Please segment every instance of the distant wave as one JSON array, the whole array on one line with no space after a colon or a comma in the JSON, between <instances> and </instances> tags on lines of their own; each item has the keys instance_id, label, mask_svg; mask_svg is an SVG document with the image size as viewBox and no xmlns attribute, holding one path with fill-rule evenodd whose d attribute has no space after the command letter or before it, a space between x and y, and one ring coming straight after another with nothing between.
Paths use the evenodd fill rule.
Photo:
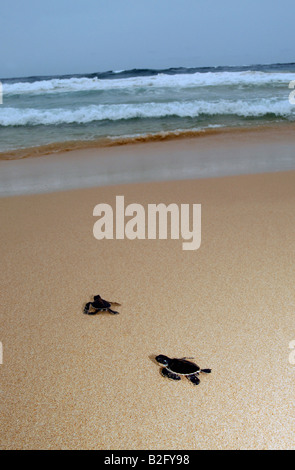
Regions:
<instances>
[{"instance_id":1,"label":"distant wave","mask_svg":"<svg viewBox=\"0 0 295 470\"><path fill-rule=\"evenodd\" d=\"M279 72L241 71L239 72L212 72L202 73L198 72L194 73L168 75L163 73L151 76L138 76L126 78L101 79L96 77L90 78L86 77L56 78L45 80L39 80L31 82L25 82L21 81L13 83L3 83L3 95L32 94L59 93L98 90L152 88L187 88L200 87L241 85L246 86L258 86L272 84L283 84L287 86L290 81L295 79L295 74L288 72ZM116 74L120 74L119 70Z\"/></svg>"},{"instance_id":2,"label":"distant wave","mask_svg":"<svg viewBox=\"0 0 295 470\"><path fill-rule=\"evenodd\" d=\"M261 117L270 114L283 117L295 117L295 108L287 100L281 101L276 101L272 99L262 99L256 102L248 102L240 100L231 102L232 101L222 100L216 102L198 101L185 102L151 103L126 104L104 105L92 105L69 110L65 109L60 109L42 110L31 108L24 109L11 107L9 108L1 107L0 120L0 126L25 126L48 125L69 124L74 123L83 124L95 121L109 120L112 121L141 118L182 117L193 118L203 115L213 116L216 115L235 115L243 117Z\"/></svg>"}]
</instances>

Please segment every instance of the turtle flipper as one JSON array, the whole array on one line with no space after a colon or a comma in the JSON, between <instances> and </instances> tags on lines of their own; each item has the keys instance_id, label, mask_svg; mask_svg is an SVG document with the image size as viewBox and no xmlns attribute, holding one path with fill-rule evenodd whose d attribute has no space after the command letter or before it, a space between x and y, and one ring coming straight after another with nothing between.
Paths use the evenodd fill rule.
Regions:
<instances>
[{"instance_id":1,"label":"turtle flipper","mask_svg":"<svg viewBox=\"0 0 295 470\"><path fill-rule=\"evenodd\" d=\"M111 310L113 309L108 308L107 311L112 314L115 315L120 313L117 311Z\"/></svg>"},{"instance_id":2,"label":"turtle flipper","mask_svg":"<svg viewBox=\"0 0 295 470\"><path fill-rule=\"evenodd\" d=\"M198 385L200 382L200 381L197 375L195 374L190 375L186 376L188 380L190 380L194 385Z\"/></svg>"},{"instance_id":3,"label":"turtle flipper","mask_svg":"<svg viewBox=\"0 0 295 470\"><path fill-rule=\"evenodd\" d=\"M112 306L119 306L117 307L121 306L121 304L116 302L109 301L109 302L111 305Z\"/></svg>"},{"instance_id":4,"label":"turtle flipper","mask_svg":"<svg viewBox=\"0 0 295 470\"><path fill-rule=\"evenodd\" d=\"M92 315L96 314L98 311L98 310L94 308L91 302L89 302L85 305L83 313L85 314ZM91 308L93 309L95 310L91 310Z\"/></svg>"},{"instance_id":5,"label":"turtle flipper","mask_svg":"<svg viewBox=\"0 0 295 470\"><path fill-rule=\"evenodd\" d=\"M201 372L203 373L207 373L207 374L211 373L211 369L202 369Z\"/></svg>"},{"instance_id":6,"label":"turtle flipper","mask_svg":"<svg viewBox=\"0 0 295 470\"><path fill-rule=\"evenodd\" d=\"M89 302L87 303L86 304L83 311L84 314L88 314L89 313L90 305L92 303Z\"/></svg>"},{"instance_id":7,"label":"turtle flipper","mask_svg":"<svg viewBox=\"0 0 295 470\"><path fill-rule=\"evenodd\" d=\"M163 376L173 380L181 380L181 377L178 375L170 371L166 368L162 368L161 371L161 373Z\"/></svg>"}]
</instances>

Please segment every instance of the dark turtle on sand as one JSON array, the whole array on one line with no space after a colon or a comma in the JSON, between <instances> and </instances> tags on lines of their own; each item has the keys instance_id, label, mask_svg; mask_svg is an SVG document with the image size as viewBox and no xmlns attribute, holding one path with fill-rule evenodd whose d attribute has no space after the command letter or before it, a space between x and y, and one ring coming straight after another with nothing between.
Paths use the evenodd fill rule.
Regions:
<instances>
[{"instance_id":1,"label":"dark turtle on sand","mask_svg":"<svg viewBox=\"0 0 295 470\"><path fill-rule=\"evenodd\" d=\"M198 376L201 372L204 373L211 373L211 369L202 369L196 364L192 362L187 360L187 358L179 358L181 359L174 358L170 359L170 358L164 355L159 355L155 357L157 362L165 366L165 367L160 370L163 376L173 380L181 380L181 375L183 375L195 385L198 385L200 382Z\"/></svg>"},{"instance_id":2,"label":"dark turtle on sand","mask_svg":"<svg viewBox=\"0 0 295 470\"><path fill-rule=\"evenodd\" d=\"M114 302L107 301L101 298L100 295L96 295L95 297L94 295L94 300L95 301L86 303L85 307L84 308L84 313L90 315L94 315L100 312L106 311L112 314L119 314L119 312L113 310L109 307L116 306L120 306L121 304Z\"/></svg>"}]
</instances>

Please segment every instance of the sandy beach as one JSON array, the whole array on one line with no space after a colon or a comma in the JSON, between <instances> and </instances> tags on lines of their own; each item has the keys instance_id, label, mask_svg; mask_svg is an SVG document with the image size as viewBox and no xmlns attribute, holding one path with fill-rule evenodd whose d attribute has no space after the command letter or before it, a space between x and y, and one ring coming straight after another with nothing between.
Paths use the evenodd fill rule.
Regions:
<instances>
[{"instance_id":1,"label":"sandy beach","mask_svg":"<svg viewBox=\"0 0 295 470\"><path fill-rule=\"evenodd\" d=\"M0 366L1 380L1 449L295 449L294 424L295 366L289 363L289 343L295 339L294 317L295 301L294 293L295 171L110 186L43 194L1 197L1 341L3 345L3 362ZM136 202L145 206L152 203L202 204L202 244L198 251L182 251L181 240L96 240L92 232L94 221L92 213L95 205L103 202L114 206L116 195L124 195L126 204ZM200 386L194 386L186 379L176 382L163 378L153 357L159 353L174 357L193 357L202 368L212 368L212 375L202 375ZM121 303L120 315L101 314L94 316L83 315L83 306L96 294Z\"/></svg>"}]
</instances>

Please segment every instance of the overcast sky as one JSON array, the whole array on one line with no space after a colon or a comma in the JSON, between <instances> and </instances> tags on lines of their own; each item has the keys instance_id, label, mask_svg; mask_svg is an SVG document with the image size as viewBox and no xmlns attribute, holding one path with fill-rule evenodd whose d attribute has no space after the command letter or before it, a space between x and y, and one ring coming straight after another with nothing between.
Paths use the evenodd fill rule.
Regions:
<instances>
[{"instance_id":1,"label":"overcast sky","mask_svg":"<svg viewBox=\"0 0 295 470\"><path fill-rule=\"evenodd\" d=\"M24 0L0 0L0 78L24 76L81 73L134 68L161 68L183 66L246 65L258 63L294 62L295 0Z\"/></svg>"}]
</instances>

